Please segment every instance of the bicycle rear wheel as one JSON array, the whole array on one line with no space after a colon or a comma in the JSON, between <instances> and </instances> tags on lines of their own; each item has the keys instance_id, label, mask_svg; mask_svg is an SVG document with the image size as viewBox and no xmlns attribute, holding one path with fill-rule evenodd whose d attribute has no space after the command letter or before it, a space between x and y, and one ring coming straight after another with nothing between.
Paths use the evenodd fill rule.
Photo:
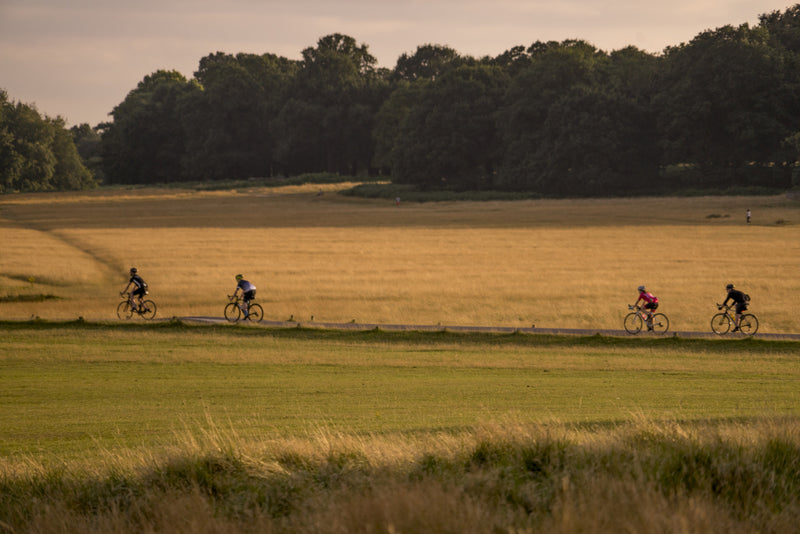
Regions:
<instances>
[{"instance_id":1,"label":"bicycle rear wheel","mask_svg":"<svg viewBox=\"0 0 800 534\"><path fill-rule=\"evenodd\" d=\"M739 325L740 331L746 335L751 336L757 332L759 323L755 315L749 314L745 314L741 316Z\"/></svg>"},{"instance_id":2,"label":"bicycle rear wheel","mask_svg":"<svg viewBox=\"0 0 800 534\"><path fill-rule=\"evenodd\" d=\"M627 315L624 320L624 327L626 331L630 334L638 334L641 330L643 326L643 321L641 317L636 313L632 312Z\"/></svg>"},{"instance_id":3,"label":"bicycle rear wheel","mask_svg":"<svg viewBox=\"0 0 800 534\"><path fill-rule=\"evenodd\" d=\"M226 319L230 322L234 322L238 321L241 313L241 311L237 303L232 302L225 306L224 311L224 315Z\"/></svg>"},{"instance_id":4,"label":"bicycle rear wheel","mask_svg":"<svg viewBox=\"0 0 800 534\"><path fill-rule=\"evenodd\" d=\"M718 313L713 316L711 322L711 328L714 333L720 335L726 334L729 330L731 325L731 321L727 314L723 313Z\"/></svg>"},{"instance_id":5,"label":"bicycle rear wheel","mask_svg":"<svg viewBox=\"0 0 800 534\"><path fill-rule=\"evenodd\" d=\"M128 301L121 301L118 306L116 312L119 319L130 319L133 314L133 310L129 305Z\"/></svg>"},{"instance_id":6,"label":"bicycle rear wheel","mask_svg":"<svg viewBox=\"0 0 800 534\"><path fill-rule=\"evenodd\" d=\"M157 309L156 304L151 300L144 300L142 306L143 311L140 313L141 317L147 320L151 320L155 317Z\"/></svg>"},{"instance_id":7,"label":"bicycle rear wheel","mask_svg":"<svg viewBox=\"0 0 800 534\"><path fill-rule=\"evenodd\" d=\"M249 307L247 319L253 322L260 322L263 318L263 308L258 304L251 304Z\"/></svg>"},{"instance_id":8,"label":"bicycle rear wheel","mask_svg":"<svg viewBox=\"0 0 800 534\"><path fill-rule=\"evenodd\" d=\"M661 334L666 333L669 328L669 320L665 314L661 313L656 313L652 318L652 326L654 333Z\"/></svg>"}]
</instances>

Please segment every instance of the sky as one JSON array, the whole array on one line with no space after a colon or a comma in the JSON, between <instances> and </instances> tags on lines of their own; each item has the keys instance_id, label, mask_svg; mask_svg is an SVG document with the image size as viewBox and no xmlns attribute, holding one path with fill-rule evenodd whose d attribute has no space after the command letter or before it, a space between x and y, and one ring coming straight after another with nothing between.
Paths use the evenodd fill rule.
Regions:
<instances>
[{"instance_id":1,"label":"sky","mask_svg":"<svg viewBox=\"0 0 800 534\"><path fill-rule=\"evenodd\" d=\"M654 54L689 41L703 31L728 25L757 24L759 14L785 10L797 2L781 0L295 0L0 0L0 85L12 101L34 104L42 115L63 117L69 126L85 123L93 125L110 120L109 114L144 77L158 70L176 70L191 79L201 58L216 52L272 54L299 60L303 49L315 46L320 38L335 33L344 34L367 46L380 67L393 68L402 53L413 54L419 46L427 44L447 45L463 55L495 56L517 45L528 46L536 41L582 39L608 52L632 45Z\"/></svg>"}]
</instances>

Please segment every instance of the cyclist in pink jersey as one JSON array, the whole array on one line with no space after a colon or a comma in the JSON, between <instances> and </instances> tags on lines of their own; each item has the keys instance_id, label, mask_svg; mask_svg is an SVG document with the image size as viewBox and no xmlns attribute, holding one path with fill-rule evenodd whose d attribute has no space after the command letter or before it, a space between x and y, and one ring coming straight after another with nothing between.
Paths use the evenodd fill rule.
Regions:
<instances>
[{"instance_id":1,"label":"cyclist in pink jersey","mask_svg":"<svg viewBox=\"0 0 800 534\"><path fill-rule=\"evenodd\" d=\"M647 292L645 286L638 286L639 296L634 306L638 306L639 302L644 302L644 308L647 313L647 318L648 330L652 330L652 319L653 311L658 308L658 298L651 293Z\"/></svg>"}]
</instances>

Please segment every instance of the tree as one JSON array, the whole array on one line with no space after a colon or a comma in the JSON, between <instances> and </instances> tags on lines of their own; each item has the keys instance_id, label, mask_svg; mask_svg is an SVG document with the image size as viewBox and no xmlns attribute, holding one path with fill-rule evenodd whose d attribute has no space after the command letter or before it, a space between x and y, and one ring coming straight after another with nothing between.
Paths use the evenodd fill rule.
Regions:
<instances>
[{"instance_id":1,"label":"tree","mask_svg":"<svg viewBox=\"0 0 800 534\"><path fill-rule=\"evenodd\" d=\"M775 11L765 14L759 15L759 27L766 29L768 32L770 45L774 48L779 48L796 54L800 53L800 4L796 4L788 8L785 12Z\"/></svg>"},{"instance_id":2,"label":"tree","mask_svg":"<svg viewBox=\"0 0 800 534\"><path fill-rule=\"evenodd\" d=\"M96 185L89 172L81 162L70 133L66 130L64 121L60 118L53 119L41 116L34 106L9 101L6 91L0 90L0 192L18 191L43 191L57 189L83 189Z\"/></svg>"},{"instance_id":3,"label":"tree","mask_svg":"<svg viewBox=\"0 0 800 534\"><path fill-rule=\"evenodd\" d=\"M301 67L291 86L292 97L287 100L273 124L274 129L282 133L278 148L279 159L291 173L327 171L352 175L370 168L374 146L372 135L375 115L387 93L388 85L375 69L376 59L369 53L366 45L358 45L352 37L334 33L320 39L316 48L306 48L302 53L303 59Z\"/></svg>"},{"instance_id":4,"label":"tree","mask_svg":"<svg viewBox=\"0 0 800 534\"><path fill-rule=\"evenodd\" d=\"M110 183L153 183L177 181L183 178L182 166L185 150L184 133L181 117L181 101L200 89L196 81L189 82L180 72L160 70L144 78L111 113L113 120L105 129L102 138L103 169Z\"/></svg>"},{"instance_id":5,"label":"tree","mask_svg":"<svg viewBox=\"0 0 800 534\"><path fill-rule=\"evenodd\" d=\"M402 134L401 127L429 81L422 79L412 83L401 80L381 106L376 116L373 137L375 141L375 152L373 163L379 168L391 171L398 162L397 148L400 144Z\"/></svg>"},{"instance_id":6,"label":"tree","mask_svg":"<svg viewBox=\"0 0 800 534\"><path fill-rule=\"evenodd\" d=\"M495 113L508 86L508 77L500 67L480 66L461 66L445 73L439 78L420 88L418 99L401 124L401 132L396 141L393 175L397 182L415 184L424 188L471 189L485 189L491 187L500 153L499 139L495 119Z\"/></svg>"},{"instance_id":7,"label":"tree","mask_svg":"<svg viewBox=\"0 0 800 534\"><path fill-rule=\"evenodd\" d=\"M699 34L688 44L666 50L664 73L660 80L661 90L655 100L666 163L694 163L710 181L709 185L729 185L748 182L747 167L786 163L788 154L782 147L782 141L797 129L797 83L786 83L795 76L788 71L785 57L769 44L769 35L765 29L751 29L745 24L738 27L727 26Z\"/></svg>"},{"instance_id":8,"label":"tree","mask_svg":"<svg viewBox=\"0 0 800 534\"><path fill-rule=\"evenodd\" d=\"M591 87L596 81L598 64L609 60L606 55L584 41L566 41L562 43L535 43L528 49L531 59L530 65L521 69L511 82L498 115L504 150L502 165L496 183L501 189L516 190L535 190L543 184L535 174L536 169L540 169L543 163L540 158L548 156L538 149L548 138L544 126L554 105L575 87L582 86Z\"/></svg>"},{"instance_id":9,"label":"tree","mask_svg":"<svg viewBox=\"0 0 800 534\"><path fill-rule=\"evenodd\" d=\"M64 119L58 118L51 121L53 126L54 134L52 149L56 162L52 179L52 188L64 190L81 190L96 187L97 183L93 178L91 173L84 165L76 147L71 132L66 129Z\"/></svg>"},{"instance_id":10,"label":"tree","mask_svg":"<svg viewBox=\"0 0 800 534\"><path fill-rule=\"evenodd\" d=\"M90 172L96 181L102 182L103 178L101 148L102 140L99 130L102 128L102 124L94 128L87 123L83 123L69 129L76 148L84 165Z\"/></svg>"},{"instance_id":11,"label":"tree","mask_svg":"<svg viewBox=\"0 0 800 534\"><path fill-rule=\"evenodd\" d=\"M648 109L632 98L600 86L594 87L576 86L555 103L541 129L542 139L536 150L530 172L533 178L529 183L538 191L573 196L588 196L650 192L657 190L658 161L655 123Z\"/></svg>"},{"instance_id":12,"label":"tree","mask_svg":"<svg viewBox=\"0 0 800 534\"><path fill-rule=\"evenodd\" d=\"M275 167L276 136L270 126L285 99L289 81L297 69L297 63L274 55L239 54L234 56L218 52L202 59L195 77L203 89L192 93L185 101L181 111L186 137L186 156L184 160L184 174L197 178L240 178L272 175Z\"/></svg>"},{"instance_id":13,"label":"tree","mask_svg":"<svg viewBox=\"0 0 800 534\"><path fill-rule=\"evenodd\" d=\"M398 59L393 74L394 80L403 80L411 82L424 79L429 80L434 80L450 69L456 68L463 63L461 56L453 49L447 46L427 44L417 47L416 52L410 56L404 52Z\"/></svg>"}]
</instances>

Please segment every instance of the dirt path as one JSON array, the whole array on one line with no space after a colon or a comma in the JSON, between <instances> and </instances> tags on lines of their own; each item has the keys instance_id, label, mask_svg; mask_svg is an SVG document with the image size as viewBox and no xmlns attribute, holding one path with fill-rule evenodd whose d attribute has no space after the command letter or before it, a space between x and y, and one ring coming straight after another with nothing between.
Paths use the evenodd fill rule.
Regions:
<instances>
[{"instance_id":1,"label":"dirt path","mask_svg":"<svg viewBox=\"0 0 800 534\"><path fill-rule=\"evenodd\" d=\"M359 330L363 331L376 329L388 331L454 332L509 333L514 333L587 336L595 335L629 337L634 337L623 330L597 329L540 328L532 327L528 328L477 326L414 325L398 324L341 323L272 321L263 320L256 326L280 328L306 328L352 330ZM725 338L742 339L747 336L741 334L728 334L724 336L719 336L711 332L675 331L664 334L642 333L636 337L648 338L671 337L694 338ZM179 317L181 321L206 324L228 324L223 317ZM759 333L752 337L759 339L786 340L800 340L800 334Z\"/></svg>"}]
</instances>

